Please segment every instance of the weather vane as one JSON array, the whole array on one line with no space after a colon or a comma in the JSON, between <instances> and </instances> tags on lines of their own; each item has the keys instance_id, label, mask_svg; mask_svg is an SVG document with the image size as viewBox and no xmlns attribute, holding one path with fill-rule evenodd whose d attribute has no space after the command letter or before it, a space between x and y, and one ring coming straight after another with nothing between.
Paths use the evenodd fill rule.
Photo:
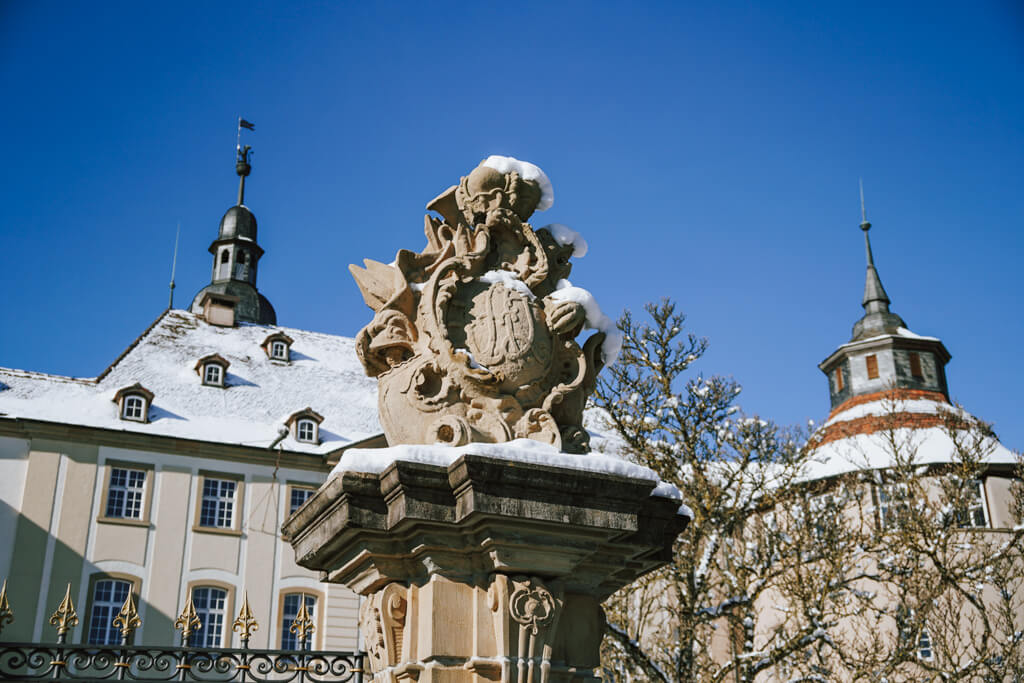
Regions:
<instances>
[{"instance_id":1,"label":"weather vane","mask_svg":"<svg viewBox=\"0 0 1024 683\"><path fill-rule=\"evenodd\" d=\"M251 149L250 145L242 146L240 141L241 131L244 128L250 131L255 131L255 124L239 116L238 123L236 146L237 159L236 162L236 172L240 179L238 198L238 206L243 205L244 199L244 186L245 178L251 171L249 160Z\"/></svg>"}]
</instances>

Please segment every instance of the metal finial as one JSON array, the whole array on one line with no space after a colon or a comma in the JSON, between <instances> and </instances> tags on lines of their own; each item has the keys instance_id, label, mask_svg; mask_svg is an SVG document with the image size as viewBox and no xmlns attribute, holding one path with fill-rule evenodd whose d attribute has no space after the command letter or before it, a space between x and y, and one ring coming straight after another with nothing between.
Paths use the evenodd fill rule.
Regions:
<instances>
[{"instance_id":1,"label":"metal finial","mask_svg":"<svg viewBox=\"0 0 1024 683\"><path fill-rule=\"evenodd\" d=\"M49 623L57 628L58 639L62 642L68 630L74 626L78 625L79 621L70 593L71 583L68 582L65 595L57 609L49 619Z\"/></svg>"},{"instance_id":2,"label":"metal finial","mask_svg":"<svg viewBox=\"0 0 1024 683\"><path fill-rule=\"evenodd\" d=\"M238 132L236 144L236 172L240 179L238 198L238 205L242 206L244 202L245 179L251 171L251 166L249 162L249 155L252 149L250 145L242 146L240 141L241 131L244 128L250 131L254 131L255 125L241 117L238 118Z\"/></svg>"},{"instance_id":3,"label":"metal finial","mask_svg":"<svg viewBox=\"0 0 1024 683\"><path fill-rule=\"evenodd\" d=\"M866 230L870 228L870 223L867 222L866 217L865 205L864 196L863 183L862 179L859 179L860 199L861 212L862 216L862 220L861 227ZM866 224L866 228L864 227Z\"/></svg>"},{"instance_id":4,"label":"metal finial","mask_svg":"<svg viewBox=\"0 0 1024 683\"><path fill-rule=\"evenodd\" d=\"M306 595L301 593L300 597L301 603L295 618L289 629L292 634L296 635L300 648L307 639L315 630L312 618L308 611L306 604Z\"/></svg>"},{"instance_id":5,"label":"metal finial","mask_svg":"<svg viewBox=\"0 0 1024 683\"><path fill-rule=\"evenodd\" d=\"M4 625L12 623L14 620L14 614L9 604L7 596L7 583L5 578L0 589L0 631L2 631Z\"/></svg>"},{"instance_id":6,"label":"metal finial","mask_svg":"<svg viewBox=\"0 0 1024 683\"><path fill-rule=\"evenodd\" d=\"M169 287L170 291L168 308L173 309L173 298L175 285L176 260L180 234L180 222L178 222L172 261L172 269L170 283Z\"/></svg>"},{"instance_id":7,"label":"metal finial","mask_svg":"<svg viewBox=\"0 0 1024 683\"><path fill-rule=\"evenodd\" d=\"M254 631L258 630L259 625L253 614L249 604L246 590L243 594L243 601L238 616L232 624L232 629L239 634L243 643L243 647L247 646L248 641Z\"/></svg>"},{"instance_id":8,"label":"metal finial","mask_svg":"<svg viewBox=\"0 0 1024 683\"><path fill-rule=\"evenodd\" d=\"M182 641L183 645L188 643L189 636L200 629L202 625L195 607L191 594L189 594L182 612L174 623L174 628L182 631Z\"/></svg>"},{"instance_id":9,"label":"metal finial","mask_svg":"<svg viewBox=\"0 0 1024 683\"><path fill-rule=\"evenodd\" d=\"M112 626L120 629L123 641L127 643L131 636L132 632L142 624L133 596L133 590L129 590L128 595L120 610L112 621Z\"/></svg>"}]
</instances>

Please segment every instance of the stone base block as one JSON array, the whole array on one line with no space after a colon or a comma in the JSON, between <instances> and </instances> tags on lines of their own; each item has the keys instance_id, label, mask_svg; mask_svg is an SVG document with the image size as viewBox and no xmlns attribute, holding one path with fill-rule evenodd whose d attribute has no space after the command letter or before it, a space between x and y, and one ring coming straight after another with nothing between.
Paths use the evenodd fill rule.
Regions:
<instances>
[{"instance_id":1,"label":"stone base block","mask_svg":"<svg viewBox=\"0 0 1024 683\"><path fill-rule=\"evenodd\" d=\"M346 472L331 479L283 525L300 565L320 570L324 581L343 583L363 596L360 624L375 681L554 683L594 681L605 620L599 603L620 587L671 559L673 542L689 520L678 513L679 501L651 495L657 481L465 454L448 466L396 461L379 473Z\"/></svg>"}]
</instances>

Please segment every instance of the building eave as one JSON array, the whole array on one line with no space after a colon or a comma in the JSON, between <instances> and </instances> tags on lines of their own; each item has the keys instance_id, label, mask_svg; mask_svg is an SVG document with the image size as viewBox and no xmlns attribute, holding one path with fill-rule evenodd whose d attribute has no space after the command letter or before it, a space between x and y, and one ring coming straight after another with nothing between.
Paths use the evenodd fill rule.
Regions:
<instances>
[{"instance_id":1,"label":"building eave","mask_svg":"<svg viewBox=\"0 0 1024 683\"><path fill-rule=\"evenodd\" d=\"M844 344L839 347L825 359L818 364L819 369L826 374L831 371L838 360L851 354L876 349L886 349L895 348L928 351L936 353L942 365L947 364L952 356L941 341L937 339L924 337L911 337L900 335L880 335L871 338Z\"/></svg>"},{"instance_id":2,"label":"building eave","mask_svg":"<svg viewBox=\"0 0 1024 683\"><path fill-rule=\"evenodd\" d=\"M4 416L0 416L0 436L32 440L37 439L50 441L87 444L243 463L271 467L279 467L327 472L326 459L329 454L309 453L235 444L231 444L130 431Z\"/></svg>"}]
</instances>

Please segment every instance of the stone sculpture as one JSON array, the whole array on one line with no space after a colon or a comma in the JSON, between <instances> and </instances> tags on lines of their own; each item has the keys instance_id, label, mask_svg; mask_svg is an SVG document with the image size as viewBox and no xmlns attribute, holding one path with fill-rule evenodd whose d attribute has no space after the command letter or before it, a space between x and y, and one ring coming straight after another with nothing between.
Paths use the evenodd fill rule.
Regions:
<instances>
[{"instance_id":1,"label":"stone sculpture","mask_svg":"<svg viewBox=\"0 0 1024 683\"><path fill-rule=\"evenodd\" d=\"M419 253L402 249L390 265L366 259L365 267L349 266L374 319L357 335L357 351L368 375L378 377L380 421L389 445L437 443L456 446L474 442L504 442L519 438L533 439L574 454L589 451L589 438L581 423L587 396L594 390L596 376L610 352L604 331L595 332L580 345L575 339L585 327L607 329L607 321L585 291L569 285L570 258L579 248L561 225L534 230L527 221L536 210L550 206L550 184L537 166L505 157L491 157L426 206L441 216L425 216L426 247Z\"/></svg>"}]
</instances>

